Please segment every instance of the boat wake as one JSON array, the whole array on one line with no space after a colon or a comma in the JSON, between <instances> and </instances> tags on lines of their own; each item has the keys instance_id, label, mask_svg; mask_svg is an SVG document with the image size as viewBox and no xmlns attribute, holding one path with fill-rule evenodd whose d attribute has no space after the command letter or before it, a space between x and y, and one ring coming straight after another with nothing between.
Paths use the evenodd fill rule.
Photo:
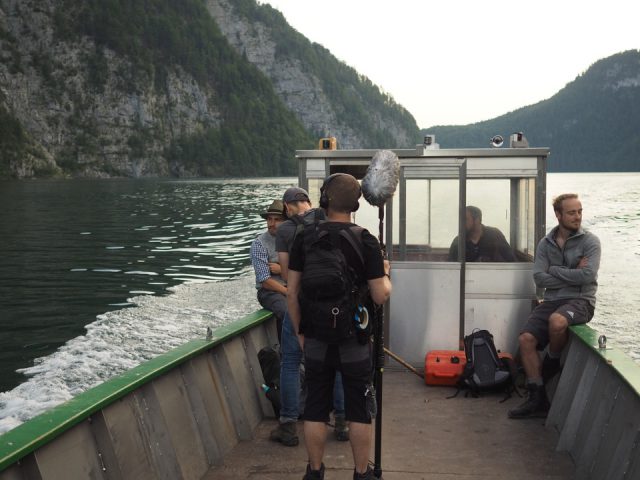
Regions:
<instances>
[{"instance_id":1,"label":"boat wake","mask_svg":"<svg viewBox=\"0 0 640 480\"><path fill-rule=\"evenodd\" d=\"M33 366L19 370L29 379L12 390L0 394L0 434L14 428L29 419L123 372L188 341L205 336L207 327L215 328L229 323L260 308L255 296L254 280L248 268L241 276L229 281L185 284L168 288L173 293L163 297L144 295L127 300L134 306L99 315L94 322L86 326L86 334L68 341L53 354L35 360Z\"/></svg>"}]
</instances>

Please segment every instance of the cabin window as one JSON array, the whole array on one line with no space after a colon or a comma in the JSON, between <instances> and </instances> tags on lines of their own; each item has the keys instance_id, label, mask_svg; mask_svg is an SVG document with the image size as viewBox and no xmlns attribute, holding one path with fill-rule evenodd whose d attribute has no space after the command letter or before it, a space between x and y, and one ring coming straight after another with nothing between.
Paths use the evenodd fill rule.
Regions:
<instances>
[{"instance_id":1,"label":"cabin window","mask_svg":"<svg viewBox=\"0 0 640 480\"><path fill-rule=\"evenodd\" d=\"M480 209L482 213L482 225L497 228L504 236L517 262L532 262L535 244L535 179L505 179L468 179L466 186L467 206L474 206Z\"/></svg>"},{"instance_id":2,"label":"cabin window","mask_svg":"<svg viewBox=\"0 0 640 480\"><path fill-rule=\"evenodd\" d=\"M514 247L519 260L532 262L534 256L536 244L535 215L536 180L532 178L514 180L517 186L517 213L515 219L515 223L517 231Z\"/></svg>"},{"instance_id":3,"label":"cabin window","mask_svg":"<svg viewBox=\"0 0 640 480\"><path fill-rule=\"evenodd\" d=\"M453 238L458 234L458 199L459 183L457 179L432 179L408 178L405 183L404 192L404 205L402 209L399 201L394 201L393 216L393 223L394 259L411 261L447 262L449 247Z\"/></svg>"}]
</instances>

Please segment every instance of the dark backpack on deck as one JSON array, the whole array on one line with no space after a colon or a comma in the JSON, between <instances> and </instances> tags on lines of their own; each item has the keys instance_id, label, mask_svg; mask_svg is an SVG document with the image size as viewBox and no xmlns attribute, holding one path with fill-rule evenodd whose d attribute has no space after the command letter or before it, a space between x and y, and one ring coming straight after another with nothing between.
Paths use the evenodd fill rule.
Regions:
<instances>
[{"instance_id":1,"label":"dark backpack on deck","mask_svg":"<svg viewBox=\"0 0 640 480\"><path fill-rule=\"evenodd\" d=\"M301 277L299 300L301 308L301 324L300 331L329 344L339 344L355 335L356 323L355 317L358 306L362 306L368 297L368 288L366 282L360 279L354 270L348 263L341 249L341 238L346 239L358 256L363 266L362 239L363 228L355 225L347 224L342 225L330 224L316 220L312 225L305 225L303 232L305 258L304 267Z\"/></svg>"},{"instance_id":2,"label":"dark backpack on deck","mask_svg":"<svg viewBox=\"0 0 640 480\"><path fill-rule=\"evenodd\" d=\"M510 397L514 389L515 365L512 359L500 357L493 340L493 336L488 330L475 330L469 335L465 336L464 341L466 364L457 384L458 390L455 396L463 389L468 389L465 396L469 394L477 398L482 391L504 391L506 395L505 400Z\"/></svg>"},{"instance_id":3,"label":"dark backpack on deck","mask_svg":"<svg viewBox=\"0 0 640 480\"><path fill-rule=\"evenodd\" d=\"M263 375L264 381L262 388L266 396L270 401L274 410L275 417L279 419L281 406L280 395L280 357L278 351L271 347L263 347L258 353L258 358Z\"/></svg>"}]
</instances>

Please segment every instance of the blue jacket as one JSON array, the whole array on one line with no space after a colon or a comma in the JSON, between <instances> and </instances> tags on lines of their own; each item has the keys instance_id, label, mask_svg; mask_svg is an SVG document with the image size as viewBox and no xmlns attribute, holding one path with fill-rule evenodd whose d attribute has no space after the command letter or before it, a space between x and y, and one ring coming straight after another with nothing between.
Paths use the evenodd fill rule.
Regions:
<instances>
[{"instance_id":1,"label":"blue jacket","mask_svg":"<svg viewBox=\"0 0 640 480\"><path fill-rule=\"evenodd\" d=\"M544 299L548 301L572 298L582 298L588 300L594 307L596 302L597 278L601 255L601 248L599 238L591 233L581 229L567 239L562 250L555 241L555 236L559 227L555 226L539 243L536 251L533 272L535 284L541 288L545 288ZM583 268L576 268L582 257L588 257L588 265Z\"/></svg>"}]
</instances>

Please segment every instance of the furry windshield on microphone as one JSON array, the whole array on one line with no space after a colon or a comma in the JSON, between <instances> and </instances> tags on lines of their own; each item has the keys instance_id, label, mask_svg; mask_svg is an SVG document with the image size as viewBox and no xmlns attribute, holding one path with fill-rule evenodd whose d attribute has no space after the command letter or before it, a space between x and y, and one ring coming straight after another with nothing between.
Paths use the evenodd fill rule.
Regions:
<instances>
[{"instance_id":1,"label":"furry windshield on microphone","mask_svg":"<svg viewBox=\"0 0 640 480\"><path fill-rule=\"evenodd\" d=\"M379 150L374 155L361 184L363 195L368 203L375 206L382 207L388 199L393 196L399 180L400 163L398 157L394 152L387 150Z\"/></svg>"}]
</instances>

